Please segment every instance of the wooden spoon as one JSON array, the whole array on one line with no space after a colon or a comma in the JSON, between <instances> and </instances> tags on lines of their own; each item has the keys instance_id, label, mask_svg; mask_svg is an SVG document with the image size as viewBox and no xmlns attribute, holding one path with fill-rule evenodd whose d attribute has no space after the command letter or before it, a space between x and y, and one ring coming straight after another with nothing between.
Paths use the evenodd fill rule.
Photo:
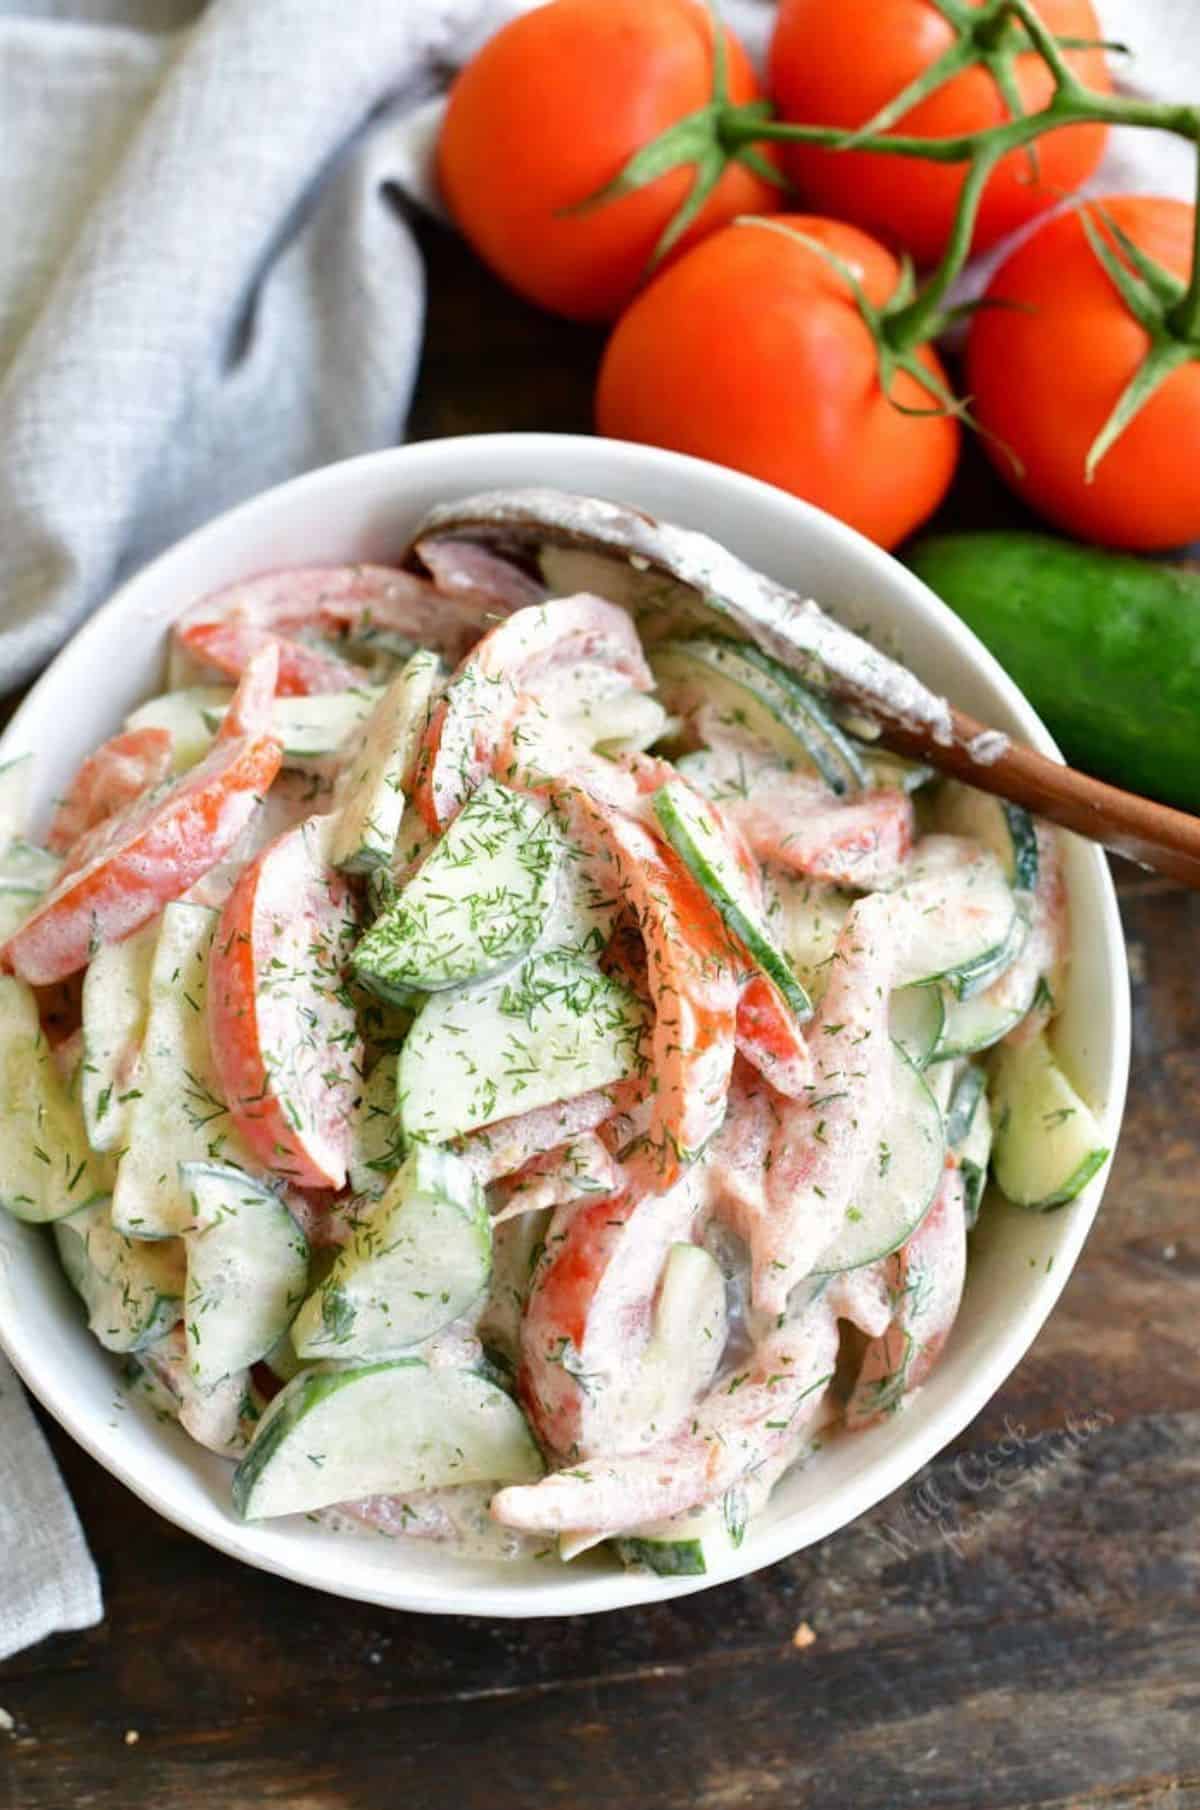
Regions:
<instances>
[{"instance_id":1,"label":"wooden spoon","mask_svg":"<svg viewBox=\"0 0 1200 1810\"><path fill-rule=\"evenodd\" d=\"M948 744L934 740L928 729L885 718L877 703L872 713L880 725L880 744L898 753L915 758L978 789L1009 800L1046 819L1187 886L1200 890L1200 818L1124 791L1062 765L1024 747L1009 742L995 759L981 760L970 751L975 738L990 736L986 726L956 709L951 710L953 740Z\"/></svg>"},{"instance_id":2,"label":"wooden spoon","mask_svg":"<svg viewBox=\"0 0 1200 1810\"><path fill-rule=\"evenodd\" d=\"M748 636L786 663L816 689L847 705L879 727L881 744L1028 810L1184 884L1200 890L1200 819L1109 786L1017 745L928 692L914 675L786 586L755 570L706 535L661 521L630 505L548 489L525 488L482 493L436 506L421 524L405 558L419 562L419 543L424 536L470 539L536 564L547 544L599 556L601 569L590 568L576 588L593 588L634 611L645 631L647 614L657 619L658 637L668 628L673 609L682 607L683 633L694 609L679 597L680 590L718 614L717 630Z\"/></svg>"}]
</instances>

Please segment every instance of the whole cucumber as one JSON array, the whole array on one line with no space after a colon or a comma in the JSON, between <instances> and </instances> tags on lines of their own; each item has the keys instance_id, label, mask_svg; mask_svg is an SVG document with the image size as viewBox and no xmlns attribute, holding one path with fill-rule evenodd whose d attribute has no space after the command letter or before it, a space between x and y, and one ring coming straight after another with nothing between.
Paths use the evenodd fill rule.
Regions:
<instances>
[{"instance_id":1,"label":"whole cucumber","mask_svg":"<svg viewBox=\"0 0 1200 1810\"><path fill-rule=\"evenodd\" d=\"M934 535L918 541L906 553L907 563L979 636L1037 709L1071 764L1126 788L1190 810L1200 810L1200 572L1105 552L1039 533L1006 531Z\"/></svg>"}]
</instances>

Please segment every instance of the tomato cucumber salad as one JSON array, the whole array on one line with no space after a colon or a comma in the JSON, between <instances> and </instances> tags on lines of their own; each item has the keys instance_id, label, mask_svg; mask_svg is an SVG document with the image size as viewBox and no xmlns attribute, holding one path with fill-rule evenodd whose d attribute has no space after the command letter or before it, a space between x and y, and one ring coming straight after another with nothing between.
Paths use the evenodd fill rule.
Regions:
<instances>
[{"instance_id":1,"label":"tomato cucumber salad","mask_svg":"<svg viewBox=\"0 0 1200 1810\"><path fill-rule=\"evenodd\" d=\"M165 686L81 765L37 841L23 815L28 758L0 769L0 1202L20 1220L48 1225L94 1336L197 1442L232 1459L230 1512L251 1521L294 1514L453 1543L467 1553L569 1559L604 1542L613 1561L689 1576L738 1544L778 1480L836 1426L859 1430L896 1411L929 1374L952 1331L988 1178L1012 1204L1043 1211L1071 1201L1106 1157L1098 1124L1055 1057L1052 1023L1070 950L1057 835L1019 809L882 751L870 730L872 696L934 723L945 705L890 660L708 540L594 499L512 490L438 508L396 564L272 571L189 605L174 625Z\"/></svg>"}]
</instances>

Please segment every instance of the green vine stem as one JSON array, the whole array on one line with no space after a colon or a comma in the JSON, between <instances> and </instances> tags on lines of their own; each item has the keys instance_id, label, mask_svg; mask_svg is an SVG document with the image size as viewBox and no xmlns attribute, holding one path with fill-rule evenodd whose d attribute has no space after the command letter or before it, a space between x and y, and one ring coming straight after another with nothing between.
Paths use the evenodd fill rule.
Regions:
<instances>
[{"instance_id":1,"label":"green vine stem","mask_svg":"<svg viewBox=\"0 0 1200 1810\"><path fill-rule=\"evenodd\" d=\"M1060 87L1046 108L974 134L933 140L895 135L847 135L834 129L792 125L777 121L757 122L758 138L809 143L837 151L849 147L885 155L914 157L927 161L970 164L945 254L903 315L892 317L892 330L927 337L937 330L941 304L969 258L976 215L986 182L998 162L1011 151L1027 147L1046 132L1068 125L1095 123L1156 128L1181 136L1200 147L1200 107L1147 101L1134 97L1101 94L1082 87L1068 71L1070 87ZM1181 303L1174 324L1182 337L1200 339L1200 255L1195 259L1186 300ZM742 129L740 121L731 124L734 141ZM1196 249L1200 253L1200 229Z\"/></svg>"},{"instance_id":2,"label":"green vine stem","mask_svg":"<svg viewBox=\"0 0 1200 1810\"><path fill-rule=\"evenodd\" d=\"M968 166L944 256L915 294L884 310L873 327L880 350L881 375L923 341L936 337L950 323L945 299L968 260L980 203L989 177L1005 154L1031 148L1043 133L1065 126L1092 123L1159 129L1181 136L1200 149L1200 107L1092 91L1078 79L1063 53L1069 48L1047 29L1031 0L987 0L963 20L960 0L932 0L963 34L947 56L954 66L939 77L958 72L965 50L995 72L997 33L1015 23L1025 36L1025 47L1041 55L1055 82L1048 104L1032 115L1016 112L1003 82L999 83L1014 116L1001 125L959 137L928 140L879 130L906 111L914 95L901 96L867 127L853 132L760 120L759 139L822 145L834 152L847 148ZM1175 370L1200 359L1200 191L1191 271L1186 287L1145 258L1123 233L1116 249L1104 245L1085 209L1084 226L1093 250L1128 307L1147 331L1149 343L1145 358L1088 451L1087 475L1090 482L1104 456L1144 405ZM736 145L743 125L737 120L725 122L725 141Z\"/></svg>"},{"instance_id":3,"label":"green vine stem","mask_svg":"<svg viewBox=\"0 0 1200 1810\"><path fill-rule=\"evenodd\" d=\"M862 127L853 130L789 123L770 117L762 101L741 107L727 101L722 58L717 59L712 101L639 152L604 190L581 205L589 207L630 191L686 160L697 172L682 224L673 221L656 253L657 260L691 221L729 162L736 160L764 169L760 146L768 142L810 144L836 153L850 150L968 166L944 256L918 289L906 280L886 307L873 311L869 324L879 349L881 377L910 361L918 345L937 337L954 317L946 298L969 258L980 203L990 175L1003 157L1020 149L1034 157L1036 141L1047 132L1071 125L1096 124L1161 130L1184 138L1200 151L1200 106L1161 102L1092 90L1079 80L1066 57L1069 51L1092 46L1050 32L1032 0L983 0L976 6L960 0L929 0L955 30L955 40L941 56ZM1120 293L1151 337L1146 359L1090 450L1088 474L1171 371L1200 358L1200 195L1198 191L1193 256L1188 284L1153 265L1123 235L1102 254L1092 224L1084 217L1090 243ZM1002 124L965 135L933 139L895 133L890 129L910 108L969 66L983 66L991 73L1012 116ZM1015 76L1016 57L1033 52L1043 59L1055 83L1049 102L1035 113L1021 112ZM1096 48L1125 49L1097 41Z\"/></svg>"},{"instance_id":4,"label":"green vine stem","mask_svg":"<svg viewBox=\"0 0 1200 1810\"><path fill-rule=\"evenodd\" d=\"M1200 343L1200 169L1198 169L1196 199L1194 205L1194 233L1190 283L1184 295L1170 316L1170 323L1179 338L1194 343ZM1200 126L1200 111L1196 116Z\"/></svg>"}]
</instances>

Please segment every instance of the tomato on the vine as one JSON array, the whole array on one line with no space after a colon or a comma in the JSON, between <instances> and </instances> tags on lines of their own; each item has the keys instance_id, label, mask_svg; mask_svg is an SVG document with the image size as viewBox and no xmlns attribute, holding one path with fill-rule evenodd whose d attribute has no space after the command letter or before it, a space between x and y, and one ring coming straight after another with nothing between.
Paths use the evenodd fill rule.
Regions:
<instances>
[{"instance_id":1,"label":"tomato on the vine","mask_svg":"<svg viewBox=\"0 0 1200 1810\"><path fill-rule=\"evenodd\" d=\"M1192 206L1173 200L1126 196L1104 200L1048 221L999 268L986 294L987 303L972 320L967 349L967 384L976 418L992 439L985 442L1000 473L1036 510L1069 534L1115 547L1149 551L1176 547L1200 538L1200 343L1181 357L1088 474L1089 454L1152 348L1152 334L1134 315L1085 231L1084 214L1126 271L1132 262L1120 247L1114 228L1183 284L1190 274L1195 215Z\"/></svg>"},{"instance_id":2,"label":"tomato on the vine","mask_svg":"<svg viewBox=\"0 0 1200 1810\"><path fill-rule=\"evenodd\" d=\"M863 127L960 41L955 25L928 0L781 0L769 61L769 88L784 121L856 129ZM945 248L967 166L918 161L912 157L789 145L783 160L805 204L856 223L913 255L919 265L933 264ZM1087 124L1060 128L1039 139L1035 152L1012 151L1001 161L987 184L975 229L974 250L984 249L1076 189L1097 166L1107 137L1103 125ZM1014 113L991 67L979 61L958 71L900 117L888 130L931 139L973 133L999 125ZM1050 100L1055 83L1041 55L1013 50L1017 28L1006 19L999 34L1000 69L1008 68L1012 94L1023 114L1040 111ZM1098 41L1100 33L1090 0L1038 0L1038 12L1049 31L1062 40ZM1066 49L1065 61L1087 87L1109 93L1112 84L1102 48ZM978 8L982 0L966 0L966 8Z\"/></svg>"},{"instance_id":3,"label":"tomato on the vine","mask_svg":"<svg viewBox=\"0 0 1200 1810\"><path fill-rule=\"evenodd\" d=\"M660 242L691 194L699 165L686 157L643 186L587 207L637 153L710 103L715 95L714 19L702 0L552 0L504 26L462 71L452 88L436 156L441 190L454 219L481 257L513 288L548 309L581 320L610 320L627 303L649 272ZM777 204L778 190L739 156L720 160L714 184L699 212L671 248L672 255L740 213L764 212ZM737 105L759 98L758 84L741 44L725 30L727 95Z\"/></svg>"},{"instance_id":4,"label":"tomato on the vine","mask_svg":"<svg viewBox=\"0 0 1200 1810\"><path fill-rule=\"evenodd\" d=\"M913 351L911 361L930 381L932 392L909 369L896 369L885 394L877 341L838 259L854 273L869 308L881 309L895 292L900 270L890 251L855 227L815 217L784 215L724 227L655 279L618 322L605 353L596 398L600 432L698 455L759 477L819 505L887 547L894 545L924 521L940 502L953 474L959 443L958 420L938 409L949 388L935 353L926 345Z\"/></svg>"}]
</instances>

